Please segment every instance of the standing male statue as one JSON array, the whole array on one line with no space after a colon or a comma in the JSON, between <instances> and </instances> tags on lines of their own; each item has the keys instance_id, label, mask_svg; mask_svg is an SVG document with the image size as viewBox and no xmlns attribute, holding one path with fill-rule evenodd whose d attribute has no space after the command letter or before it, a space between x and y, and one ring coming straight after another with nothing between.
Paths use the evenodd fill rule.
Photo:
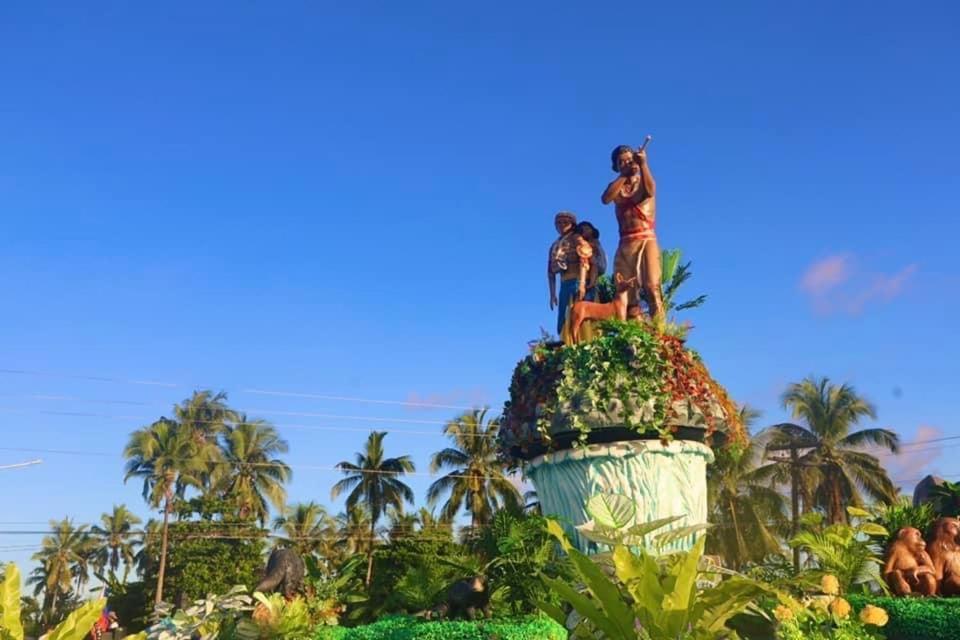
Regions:
<instances>
[{"instance_id":1,"label":"standing male statue","mask_svg":"<svg viewBox=\"0 0 960 640\"><path fill-rule=\"evenodd\" d=\"M648 165L645 147L650 137L636 152L628 146L622 145L615 148L611 155L612 169L620 175L608 185L602 196L603 204L614 203L620 238L614 261L614 273L625 281L635 276L645 296L650 316L659 324L664 319L664 308L661 291L661 270L660 253L655 233L656 205L656 185ZM640 316L638 289L632 287L628 296L628 317Z\"/></svg>"}]
</instances>

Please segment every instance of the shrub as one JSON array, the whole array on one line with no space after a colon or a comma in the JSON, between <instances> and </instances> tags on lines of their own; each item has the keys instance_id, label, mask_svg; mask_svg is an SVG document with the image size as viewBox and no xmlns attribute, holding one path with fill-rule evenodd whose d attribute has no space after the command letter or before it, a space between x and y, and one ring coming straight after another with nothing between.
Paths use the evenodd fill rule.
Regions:
<instances>
[{"instance_id":1,"label":"shrub","mask_svg":"<svg viewBox=\"0 0 960 640\"><path fill-rule=\"evenodd\" d=\"M960 633L960 599L926 598L906 598L874 597L862 595L850 595L848 599L857 612L870 603L887 611L890 620L883 629L888 640L945 640L957 638Z\"/></svg>"},{"instance_id":2,"label":"shrub","mask_svg":"<svg viewBox=\"0 0 960 640\"><path fill-rule=\"evenodd\" d=\"M567 632L563 626L547 618L538 618L510 620L425 622L409 616L389 616L369 625L351 628L335 627L320 627L315 636L315 640L482 640L497 638L497 640L566 640Z\"/></svg>"}]
</instances>

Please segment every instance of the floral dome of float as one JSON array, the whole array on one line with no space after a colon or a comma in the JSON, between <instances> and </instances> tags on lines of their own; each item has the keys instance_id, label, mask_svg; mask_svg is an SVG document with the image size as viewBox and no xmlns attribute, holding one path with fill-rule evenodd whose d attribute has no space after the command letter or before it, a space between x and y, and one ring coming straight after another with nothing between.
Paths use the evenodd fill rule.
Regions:
<instances>
[{"instance_id":1,"label":"floral dome of float","mask_svg":"<svg viewBox=\"0 0 960 640\"><path fill-rule=\"evenodd\" d=\"M746 443L746 436L739 411L723 388L713 379L699 355L684 344L688 328L673 321L672 313L701 305L705 295L678 305L674 300L677 290L691 275L689 262L681 266L679 250L660 251L656 235L656 185L645 151L651 139L649 135L637 150L622 144L611 152L611 169L617 174L600 196L604 204L613 204L620 237L612 267L613 280L606 276L607 261L597 228L568 211L557 212L553 223L558 236L549 247L547 265L551 309L557 308L557 340L545 335L530 345L530 352L514 370L499 429L497 450L505 463L512 467L558 450L566 450L583 445L606 445L640 440L697 441L713 447L727 442ZM712 459L709 449L700 444L701 452Z\"/></svg>"},{"instance_id":2,"label":"floral dome of float","mask_svg":"<svg viewBox=\"0 0 960 640\"><path fill-rule=\"evenodd\" d=\"M512 468L546 453L586 445L637 440L696 440L715 447L746 442L746 434L739 411L724 388L714 380L698 353L686 346L687 327L668 322L659 327L652 321L608 319L593 325L590 338L573 345L545 336L530 343L530 353L515 366L509 391L509 399L504 406L498 437L498 452L505 463ZM678 252L664 252L665 280L677 271Z\"/></svg>"}]
</instances>

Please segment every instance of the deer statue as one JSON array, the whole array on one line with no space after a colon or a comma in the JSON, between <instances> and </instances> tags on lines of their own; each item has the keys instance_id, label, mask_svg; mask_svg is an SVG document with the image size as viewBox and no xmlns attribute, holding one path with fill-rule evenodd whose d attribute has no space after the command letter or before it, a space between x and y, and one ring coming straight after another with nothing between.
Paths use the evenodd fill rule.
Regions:
<instances>
[{"instance_id":1,"label":"deer statue","mask_svg":"<svg viewBox=\"0 0 960 640\"><path fill-rule=\"evenodd\" d=\"M573 306L571 312L571 332L572 344L580 343L580 331L583 324L586 320L604 320L615 316L622 320L627 320L627 313L628 293L631 288L637 286L637 277L632 277L626 280L617 272L615 279L617 292L615 298L610 303L601 303L586 301L577 301Z\"/></svg>"}]
</instances>

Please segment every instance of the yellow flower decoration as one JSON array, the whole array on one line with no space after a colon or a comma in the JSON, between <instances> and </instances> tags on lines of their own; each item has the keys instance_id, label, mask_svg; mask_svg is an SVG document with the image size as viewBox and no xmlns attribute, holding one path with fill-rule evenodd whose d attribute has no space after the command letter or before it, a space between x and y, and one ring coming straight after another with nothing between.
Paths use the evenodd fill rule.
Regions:
<instances>
[{"instance_id":1,"label":"yellow flower decoration","mask_svg":"<svg viewBox=\"0 0 960 640\"><path fill-rule=\"evenodd\" d=\"M824 594L831 595L838 595L840 588L838 579L834 576L829 574L823 576L821 580L821 589Z\"/></svg>"},{"instance_id":2,"label":"yellow flower decoration","mask_svg":"<svg viewBox=\"0 0 960 640\"><path fill-rule=\"evenodd\" d=\"M860 620L865 624L881 627L886 625L889 620L887 612L882 608L871 605L866 605L860 613Z\"/></svg>"},{"instance_id":3,"label":"yellow flower decoration","mask_svg":"<svg viewBox=\"0 0 960 640\"><path fill-rule=\"evenodd\" d=\"M789 620L794 618L794 614L792 610L788 607L783 605L778 605L774 610L773 614L777 621L784 621Z\"/></svg>"},{"instance_id":4,"label":"yellow flower decoration","mask_svg":"<svg viewBox=\"0 0 960 640\"><path fill-rule=\"evenodd\" d=\"M841 597L837 597L830 605L830 611L837 619L844 619L848 617L851 611L851 604Z\"/></svg>"}]
</instances>

